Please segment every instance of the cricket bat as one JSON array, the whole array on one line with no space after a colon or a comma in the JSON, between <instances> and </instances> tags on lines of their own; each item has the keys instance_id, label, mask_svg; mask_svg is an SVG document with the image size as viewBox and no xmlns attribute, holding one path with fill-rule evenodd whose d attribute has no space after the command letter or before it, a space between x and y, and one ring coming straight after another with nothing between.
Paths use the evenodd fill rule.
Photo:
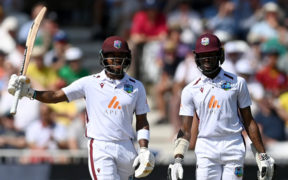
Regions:
<instances>
[{"instance_id":1,"label":"cricket bat","mask_svg":"<svg viewBox=\"0 0 288 180\"><path fill-rule=\"evenodd\" d=\"M40 25L43 19L46 12L47 8L44 6L40 11L34 20L30 28L26 41L26 45L24 54L24 58L23 62L19 75L26 75L27 70L30 60L31 55L36 37ZM15 93L15 98L11 107L10 112L13 115L15 115L17 110L18 102L20 98L20 95L23 84L21 83L20 82L20 87Z\"/></svg>"}]
</instances>

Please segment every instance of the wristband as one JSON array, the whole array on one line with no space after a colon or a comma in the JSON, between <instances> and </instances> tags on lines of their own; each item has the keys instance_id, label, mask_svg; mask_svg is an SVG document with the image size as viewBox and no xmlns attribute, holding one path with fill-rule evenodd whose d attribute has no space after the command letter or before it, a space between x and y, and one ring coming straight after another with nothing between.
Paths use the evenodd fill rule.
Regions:
<instances>
[{"instance_id":1,"label":"wristband","mask_svg":"<svg viewBox=\"0 0 288 180\"><path fill-rule=\"evenodd\" d=\"M141 139L145 139L149 141L150 137L150 131L146 129L141 129L137 131L137 141L139 141Z\"/></svg>"},{"instance_id":2,"label":"wristband","mask_svg":"<svg viewBox=\"0 0 288 180\"><path fill-rule=\"evenodd\" d=\"M36 89L33 94L32 99L35 99L36 97Z\"/></svg>"}]
</instances>

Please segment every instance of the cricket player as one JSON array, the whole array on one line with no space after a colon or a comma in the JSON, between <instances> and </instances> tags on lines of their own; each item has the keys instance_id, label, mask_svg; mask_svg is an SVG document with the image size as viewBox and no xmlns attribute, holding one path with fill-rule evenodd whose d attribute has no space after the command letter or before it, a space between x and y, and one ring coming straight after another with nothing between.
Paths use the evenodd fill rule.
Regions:
<instances>
[{"instance_id":1,"label":"cricket player","mask_svg":"<svg viewBox=\"0 0 288 180\"><path fill-rule=\"evenodd\" d=\"M131 52L126 41L122 38L117 36L111 36L104 41L100 52L101 62L104 68L102 72L84 77L73 82L72 84L57 91L38 91L31 88L27 77L23 76L12 75L8 85L8 91L13 95L19 87L20 82L24 84L21 90L21 97L25 96L32 99L36 99L45 103L55 103L65 101L69 102L77 99L84 98L86 102L87 119L86 122L86 132L85 134L88 139L89 161L89 172L93 180L127 180L133 179L134 175L138 178L147 176L151 173L154 167L155 159L152 153L149 151L148 146L150 136L149 129L149 124L146 117L146 113L150 111L146 99L146 93L142 83L126 74L125 72L131 63ZM134 135L132 124L134 112L136 115L136 123L137 139L140 149L138 156L133 143Z\"/></svg>"},{"instance_id":2,"label":"cricket player","mask_svg":"<svg viewBox=\"0 0 288 180\"><path fill-rule=\"evenodd\" d=\"M181 98L180 116L182 117L183 123L175 142L175 147L174 151L175 163L169 165L168 172L168 177L173 180L183 179L183 171L182 164L184 155L188 148L191 135L190 131L193 118L193 116L198 116L199 120L198 134L195 148L195 152L197 160L196 180L241 180L243 176L243 167L245 155L245 144L241 133L244 127L252 142L256 150L256 161L259 168L258 179L263 180L272 180L274 169L274 160L265 151L258 127L251 114L250 105L251 107L251 101L245 80L242 78L231 73L224 71L220 66L224 61L224 53L219 39L215 35L207 33L202 35L197 39L194 53L197 66L202 73L200 77L186 86L182 91Z\"/></svg>"}]
</instances>

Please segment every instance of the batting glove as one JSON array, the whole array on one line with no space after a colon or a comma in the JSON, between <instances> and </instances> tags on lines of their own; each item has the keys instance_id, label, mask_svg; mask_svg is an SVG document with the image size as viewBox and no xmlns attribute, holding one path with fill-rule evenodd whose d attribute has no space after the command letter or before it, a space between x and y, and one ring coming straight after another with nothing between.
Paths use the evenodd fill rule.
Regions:
<instances>
[{"instance_id":1,"label":"batting glove","mask_svg":"<svg viewBox=\"0 0 288 180\"><path fill-rule=\"evenodd\" d=\"M273 158L267 154L265 153L256 153L256 160L259 170L257 174L258 178L258 180L272 180L274 172L274 162L275 162Z\"/></svg>"},{"instance_id":2,"label":"batting glove","mask_svg":"<svg viewBox=\"0 0 288 180\"><path fill-rule=\"evenodd\" d=\"M11 95L15 95L16 91L20 90L20 97L21 99L24 95L25 96L29 98L33 98L34 92L35 92L31 87L29 78L25 77L27 76L20 75L22 76L17 76L16 74L12 74L10 78L8 84L8 91ZM21 86L22 84L22 88Z\"/></svg>"},{"instance_id":3,"label":"batting glove","mask_svg":"<svg viewBox=\"0 0 288 180\"><path fill-rule=\"evenodd\" d=\"M134 168L136 168L135 171L135 176L136 178L140 178L148 176L153 170L155 165L155 158L153 154L145 147L141 147L139 153L139 154L135 159L133 165Z\"/></svg>"},{"instance_id":4,"label":"batting glove","mask_svg":"<svg viewBox=\"0 0 288 180\"><path fill-rule=\"evenodd\" d=\"M183 175L184 171L182 165L182 163L183 159L181 158L177 158L176 157L175 162L174 164L170 164L168 168L168 180L174 180L183 179Z\"/></svg>"}]
</instances>

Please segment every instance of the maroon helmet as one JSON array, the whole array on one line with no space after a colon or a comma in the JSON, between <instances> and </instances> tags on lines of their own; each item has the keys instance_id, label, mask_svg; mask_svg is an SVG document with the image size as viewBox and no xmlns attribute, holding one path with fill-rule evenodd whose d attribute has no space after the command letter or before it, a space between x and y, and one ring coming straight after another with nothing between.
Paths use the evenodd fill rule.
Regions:
<instances>
[{"instance_id":1,"label":"maroon helmet","mask_svg":"<svg viewBox=\"0 0 288 180\"><path fill-rule=\"evenodd\" d=\"M196 54L201 53L209 52L218 51L222 48L221 43L218 37L212 34L208 33L202 35L197 39L195 47L195 52Z\"/></svg>"},{"instance_id":2,"label":"maroon helmet","mask_svg":"<svg viewBox=\"0 0 288 180\"><path fill-rule=\"evenodd\" d=\"M122 37L116 36L111 36L104 40L102 47L100 51L101 63L107 72L111 73L112 74L119 75L123 74L124 71L127 70L131 63L131 52L129 48L128 43ZM122 68L121 72L115 71L115 69L113 67L117 65L117 62L119 66L119 60L121 60L121 64ZM112 57L110 56L108 59L108 54L114 54L112 53L122 54L121 57L117 57L116 55ZM112 59L114 63L112 64L108 64L107 60L109 59Z\"/></svg>"},{"instance_id":3,"label":"maroon helmet","mask_svg":"<svg viewBox=\"0 0 288 180\"><path fill-rule=\"evenodd\" d=\"M116 52L129 53L130 55L130 50L128 44L122 37L116 36L113 36L106 38L102 45L102 52L103 54Z\"/></svg>"},{"instance_id":4,"label":"maroon helmet","mask_svg":"<svg viewBox=\"0 0 288 180\"><path fill-rule=\"evenodd\" d=\"M198 67L203 74L208 75L213 73L219 69L221 64L223 64L224 60L224 53L221 42L220 41L218 37L210 33L204 33L206 34L202 34L196 41L195 50L194 49L195 59L196 63ZM216 59L219 61L214 64L210 60L212 68L210 69L205 68L203 65L203 63L205 59ZM210 53L212 52L217 52L217 55L215 56L201 57L200 59L199 54L206 53Z\"/></svg>"}]
</instances>

